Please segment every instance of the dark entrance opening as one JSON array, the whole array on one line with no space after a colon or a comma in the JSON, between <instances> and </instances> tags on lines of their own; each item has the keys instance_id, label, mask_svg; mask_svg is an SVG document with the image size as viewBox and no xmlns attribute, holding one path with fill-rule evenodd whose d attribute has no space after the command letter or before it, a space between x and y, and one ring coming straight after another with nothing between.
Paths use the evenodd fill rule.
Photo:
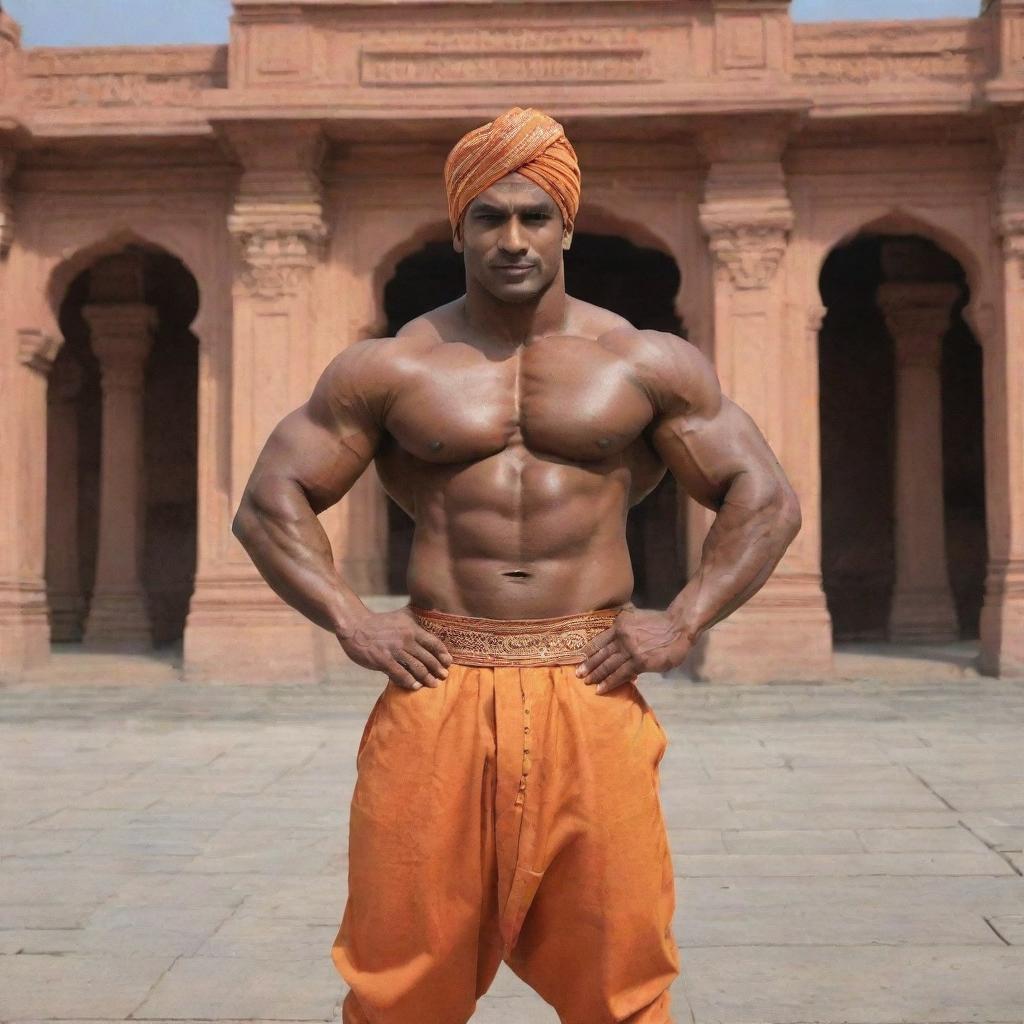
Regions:
<instances>
[{"instance_id":1,"label":"dark entrance opening","mask_svg":"<svg viewBox=\"0 0 1024 1024\"><path fill-rule=\"evenodd\" d=\"M72 280L59 310L59 324L65 340L51 373L48 396L48 471L46 579L51 612L51 637L56 644L82 641L95 584L100 518L101 429L103 409L101 368L93 349L83 307L98 303L138 303L153 307L155 325L143 372L141 436L143 455L139 500L142 535L139 574L154 647L174 645L181 641L194 581L196 551L198 339L188 329L198 310L198 289L195 279L180 260L165 252L131 244L114 255L103 257ZM70 448L73 459L60 458Z\"/></svg>"},{"instance_id":2,"label":"dark entrance opening","mask_svg":"<svg viewBox=\"0 0 1024 1024\"><path fill-rule=\"evenodd\" d=\"M822 570L824 587L837 641L886 639L895 578L895 449L896 349L876 298L884 282L950 282L961 290L941 344L941 437L934 440L942 447L945 539L950 583L961 639L977 639L987 560L984 478L982 351L961 313L970 299L964 271L960 263L925 237L865 234L834 250L825 262L820 279L821 294L828 309L819 341L822 498Z\"/></svg>"}]
</instances>

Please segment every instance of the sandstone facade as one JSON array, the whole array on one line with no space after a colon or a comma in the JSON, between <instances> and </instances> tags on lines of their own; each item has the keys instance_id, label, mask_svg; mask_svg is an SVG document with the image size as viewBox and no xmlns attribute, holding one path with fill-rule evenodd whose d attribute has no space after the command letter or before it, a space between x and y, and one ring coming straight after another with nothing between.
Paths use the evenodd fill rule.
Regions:
<instances>
[{"instance_id":1,"label":"sandstone facade","mask_svg":"<svg viewBox=\"0 0 1024 1024\"><path fill-rule=\"evenodd\" d=\"M283 606L256 575L228 526L256 453L278 418L301 401L332 354L357 338L380 335L462 292L460 258L451 250L441 169L451 143L510 105L538 106L562 121L581 158L584 195L566 273L569 292L618 310L638 325L684 333L713 358L724 387L760 424L802 496L806 525L773 578L753 601L702 640L693 668L714 681L829 677L834 639L881 638L921 642L977 637L984 672L1024 675L1024 0L991 0L977 19L794 25L785 0L604 0L594 2L235 0L228 47L23 49L15 21L0 11L0 676L11 679L47 660L53 642L135 649L182 641L184 670L190 679L324 679L340 661L334 641ZM399 597L410 528L370 473L325 517L342 573L365 595ZM665 482L630 519L640 601L663 603L696 562L711 517Z\"/></svg>"}]
</instances>

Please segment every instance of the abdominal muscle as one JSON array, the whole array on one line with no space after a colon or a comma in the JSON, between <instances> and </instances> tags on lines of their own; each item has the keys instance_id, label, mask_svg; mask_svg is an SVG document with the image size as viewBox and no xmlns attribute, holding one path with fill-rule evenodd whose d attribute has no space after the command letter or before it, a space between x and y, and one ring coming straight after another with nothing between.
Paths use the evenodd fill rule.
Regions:
<instances>
[{"instance_id":1,"label":"abdominal muscle","mask_svg":"<svg viewBox=\"0 0 1024 1024\"><path fill-rule=\"evenodd\" d=\"M623 605L630 600L634 580L624 531L630 473L623 467L588 466L541 458L518 446L467 466L453 467L419 463L414 478L416 524L407 577L411 605L458 614L501 619L550 617Z\"/></svg>"}]
</instances>

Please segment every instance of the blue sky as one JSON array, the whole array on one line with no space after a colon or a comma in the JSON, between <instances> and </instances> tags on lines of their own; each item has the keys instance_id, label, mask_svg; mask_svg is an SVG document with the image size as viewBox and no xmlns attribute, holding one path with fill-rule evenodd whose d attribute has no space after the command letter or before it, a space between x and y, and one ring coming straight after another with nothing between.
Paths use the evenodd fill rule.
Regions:
<instances>
[{"instance_id":1,"label":"blue sky","mask_svg":"<svg viewBox=\"0 0 1024 1024\"><path fill-rule=\"evenodd\" d=\"M61 0L2 0L3 7L22 24L24 45L105 45L139 43L193 43L226 41L230 0ZM792 0L793 17L799 20L831 20L861 18L919 18L953 16L975 16L982 0Z\"/></svg>"}]
</instances>

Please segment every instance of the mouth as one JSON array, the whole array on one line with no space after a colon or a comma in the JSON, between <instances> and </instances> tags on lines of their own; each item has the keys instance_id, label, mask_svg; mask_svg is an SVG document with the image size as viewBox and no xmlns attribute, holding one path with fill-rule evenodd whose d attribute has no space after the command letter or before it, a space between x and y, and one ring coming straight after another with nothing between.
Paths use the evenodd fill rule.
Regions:
<instances>
[{"instance_id":1,"label":"mouth","mask_svg":"<svg viewBox=\"0 0 1024 1024\"><path fill-rule=\"evenodd\" d=\"M534 268L532 264L527 264L523 265L498 265L494 268L502 273L513 275L521 275Z\"/></svg>"}]
</instances>

